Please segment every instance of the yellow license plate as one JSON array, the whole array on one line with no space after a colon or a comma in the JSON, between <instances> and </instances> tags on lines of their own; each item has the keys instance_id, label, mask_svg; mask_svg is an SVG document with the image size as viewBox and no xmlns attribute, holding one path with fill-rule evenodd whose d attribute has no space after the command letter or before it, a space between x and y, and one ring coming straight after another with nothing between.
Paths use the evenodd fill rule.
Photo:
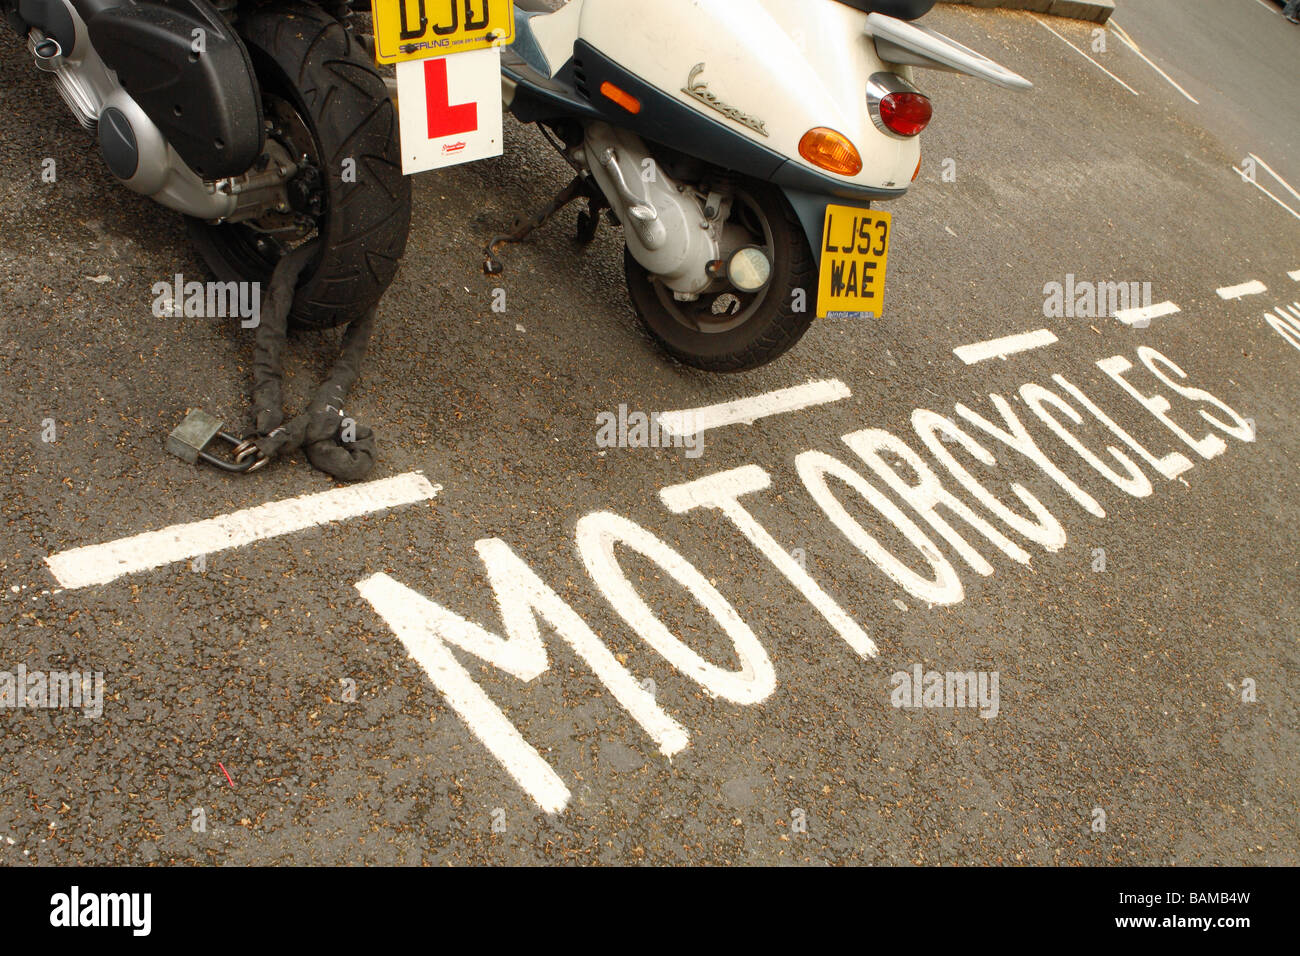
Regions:
<instances>
[{"instance_id":1,"label":"yellow license plate","mask_svg":"<svg viewBox=\"0 0 1300 956\"><path fill-rule=\"evenodd\" d=\"M832 204L826 208L822 242L817 317L880 317L883 313L883 296L891 220L891 213Z\"/></svg>"},{"instance_id":2,"label":"yellow license plate","mask_svg":"<svg viewBox=\"0 0 1300 956\"><path fill-rule=\"evenodd\" d=\"M376 58L379 63L391 63L442 56L512 43L514 38L513 0L372 0Z\"/></svg>"}]
</instances>

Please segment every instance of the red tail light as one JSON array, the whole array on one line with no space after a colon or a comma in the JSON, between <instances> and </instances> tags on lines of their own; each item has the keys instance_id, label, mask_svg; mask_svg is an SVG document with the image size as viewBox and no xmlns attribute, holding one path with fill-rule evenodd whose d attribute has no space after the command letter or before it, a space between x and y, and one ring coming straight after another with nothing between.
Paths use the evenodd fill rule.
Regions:
<instances>
[{"instance_id":1,"label":"red tail light","mask_svg":"<svg viewBox=\"0 0 1300 956\"><path fill-rule=\"evenodd\" d=\"M929 98L919 93L905 92L891 92L880 99L878 108L881 121L896 134L908 137L917 135L926 127L932 117L932 110Z\"/></svg>"}]
</instances>

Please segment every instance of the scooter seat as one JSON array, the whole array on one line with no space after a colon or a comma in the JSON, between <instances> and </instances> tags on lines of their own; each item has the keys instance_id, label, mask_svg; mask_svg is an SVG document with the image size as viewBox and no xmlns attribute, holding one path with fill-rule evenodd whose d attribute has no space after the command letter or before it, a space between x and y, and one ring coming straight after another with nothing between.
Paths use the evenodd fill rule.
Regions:
<instances>
[{"instance_id":1,"label":"scooter seat","mask_svg":"<svg viewBox=\"0 0 1300 956\"><path fill-rule=\"evenodd\" d=\"M837 0L865 13L877 13L903 20L916 20L931 10L936 0ZM517 5L523 5L522 0L516 0Z\"/></svg>"}]
</instances>

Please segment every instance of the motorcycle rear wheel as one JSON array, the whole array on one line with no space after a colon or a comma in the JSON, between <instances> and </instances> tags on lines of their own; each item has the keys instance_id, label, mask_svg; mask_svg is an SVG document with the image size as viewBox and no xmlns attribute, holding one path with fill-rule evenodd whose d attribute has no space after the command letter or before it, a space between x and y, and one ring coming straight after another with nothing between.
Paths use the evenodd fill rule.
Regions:
<instances>
[{"instance_id":1,"label":"motorcycle rear wheel","mask_svg":"<svg viewBox=\"0 0 1300 956\"><path fill-rule=\"evenodd\" d=\"M738 182L730 222L745 225L756 246L767 251L773 270L768 284L756 293L745 293L732 287L710 289L693 302L677 302L672 291L650 274L625 247L625 272L631 303L644 328L672 357L689 366L712 372L740 372L767 365L793 347L810 327L817 293L817 264L795 212L779 189L757 181Z\"/></svg>"},{"instance_id":2,"label":"motorcycle rear wheel","mask_svg":"<svg viewBox=\"0 0 1300 956\"><path fill-rule=\"evenodd\" d=\"M299 282L289 319L295 327L321 329L341 325L360 317L374 307L394 277L407 240L411 210L410 182L402 175L396 113L385 84L359 42L339 22L320 9L300 2L259 6L240 18L238 25L261 85L268 120L278 114L299 132L292 145L307 153L317 173L314 234L320 238L321 251ZM189 217L187 224L190 236L211 270L223 281L267 281L276 263L290 246L306 240L312 235L292 235L286 240L243 223L213 224Z\"/></svg>"}]
</instances>

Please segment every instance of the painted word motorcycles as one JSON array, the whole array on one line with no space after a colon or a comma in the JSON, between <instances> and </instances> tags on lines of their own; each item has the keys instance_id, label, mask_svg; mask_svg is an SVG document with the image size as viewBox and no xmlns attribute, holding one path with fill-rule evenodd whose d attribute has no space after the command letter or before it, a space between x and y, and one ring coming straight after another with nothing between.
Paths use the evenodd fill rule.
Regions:
<instances>
[{"instance_id":1,"label":"painted word motorcycles","mask_svg":"<svg viewBox=\"0 0 1300 956\"><path fill-rule=\"evenodd\" d=\"M1019 565L1031 562L1024 542L1054 553L1065 546L1067 531L1040 499L1017 481L1008 486L1018 504L1014 510L968 467L971 458L986 470L997 470L1000 453L1025 459L1089 515L1105 518L1102 503L1062 467L1061 452L1049 458L1006 397L990 394L991 410L979 411L958 402L954 418L928 409L914 409L909 422L931 461L898 436L879 428L865 428L840 436L857 465L822 450L807 450L794 456L794 472L830 523L898 588L931 605L952 605L965 598L962 570L988 576L995 570L984 553L995 550ZM500 538L484 538L475 544L500 613L504 637L418 594L384 573L356 584L474 734L544 811L559 812L571 798L567 785L476 681L453 647L526 682L549 668L541 623L579 656L665 756L689 746L690 733L610 650L589 625ZM773 662L751 628L713 582L670 545L642 526L609 511L583 516L576 525L576 550L595 587L627 625L663 658L713 696L740 706L766 700L777 685ZM1076 473L1083 466L1137 500L1153 495L1153 477L1175 480L1194 467L1192 458L1178 450L1156 451L1143 444L1070 379L1054 373L1049 387L1030 381L1017 394L1035 420L1069 450ZM878 649L861 625L762 524L744 501L773 485L768 471L750 464L659 490L660 501L674 514L696 513L698 522L714 511L764 556L859 656L873 657ZM1101 359L1095 367L1199 459L1212 459L1226 451L1225 436L1246 443L1255 441L1255 425L1209 392L1190 383L1182 367L1145 345L1136 350L1143 372L1122 354ZM636 553L685 589L729 637L740 667L729 671L706 660L678 637L649 606L620 566L616 550ZM902 535L917 554L896 555L860 522L841 499L848 491ZM994 524L953 492L952 481L997 520ZM994 686L986 680L983 711L991 717L996 706ZM914 679L908 700L900 702L916 706ZM943 553L935 537L947 545L956 558ZM1176 414L1169 394L1181 401ZM924 680L919 703L926 706Z\"/></svg>"}]
</instances>

